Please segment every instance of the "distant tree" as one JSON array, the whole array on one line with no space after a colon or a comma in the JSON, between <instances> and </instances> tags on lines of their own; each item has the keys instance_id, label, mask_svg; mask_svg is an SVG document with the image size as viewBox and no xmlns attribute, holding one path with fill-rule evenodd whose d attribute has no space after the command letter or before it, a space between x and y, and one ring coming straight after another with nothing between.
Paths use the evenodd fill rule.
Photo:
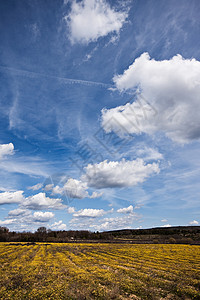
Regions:
<instances>
[{"instance_id":1,"label":"distant tree","mask_svg":"<svg viewBox=\"0 0 200 300\"><path fill-rule=\"evenodd\" d=\"M6 227L1 227L0 225L0 233L8 233L9 231L10 230Z\"/></svg>"},{"instance_id":2,"label":"distant tree","mask_svg":"<svg viewBox=\"0 0 200 300\"><path fill-rule=\"evenodd\" d=\"M46 227L40 227L37 229L37 233L43 233L41 234L47 233L47 231Z\"/></svg>"}]
</instances>

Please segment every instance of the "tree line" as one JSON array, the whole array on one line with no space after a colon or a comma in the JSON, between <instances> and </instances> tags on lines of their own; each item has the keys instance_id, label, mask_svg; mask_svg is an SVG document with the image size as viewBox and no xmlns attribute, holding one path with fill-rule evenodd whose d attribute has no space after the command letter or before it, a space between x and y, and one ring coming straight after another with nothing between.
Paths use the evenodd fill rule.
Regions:
<instances>
[{"instance_id":1,"label":"tree line","mask_svg":"<svg viewBox=\"0 0 200 300\"><path fill-rule=\"evenodd\" d=\"M109 240L113 239L113 238L111 234L105 234L97 232L92 232L85 230L74 230L64 231L66 230L60 231L53 231L44 227L40 227L34 232L19 232L11 231L6 227L0 227L0 242L66 242L78 240Z\"/></svg>"},{"instance_id":2,"label":"tree line","mask_svg":"<svg viewBox=\"0 0 200 300\"><path fill-rule=\"evenodd\" d=\"M154 242L171 243L173 238L173 243L190 243L194 242L200 245L200 226L176 226L178 227L164 228L138 229L129 229L119 230L100 232L93 232L86 230L64 230L56 231L49 229L45 227L40 227L34 232L19 232L11 231L6 227L0 227L0 242L65 242L88 241L107 241L124 242L147 243Z\"/></svg>"}]
</instances>

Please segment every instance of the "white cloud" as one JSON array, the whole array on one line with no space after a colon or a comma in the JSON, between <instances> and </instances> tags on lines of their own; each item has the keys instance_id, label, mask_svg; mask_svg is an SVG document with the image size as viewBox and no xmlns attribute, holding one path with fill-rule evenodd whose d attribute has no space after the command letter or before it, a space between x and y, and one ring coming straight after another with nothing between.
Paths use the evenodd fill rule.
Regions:
<instances>
[{"instance_id":1,"label":"white cloud","mask_svg":"<svg viewBox=\"0 0 200 300\"><path fill-rule=\"evenodd\" d=\"M26 209L16 208L18 209L16 209L9 211L8 215L14 217L22 217L22 216L30 214L30 211Z\"/></svg>"},{"instance_id":2,"label":"white cloud","mask_svg":"<svg viewBox=\"0 0 200 300\"><path fill-rule=\"evenodd\" d=\"M64 194L68 197L71 198L82 199L87 197L92 199L101 197L103 193L93 192L92 195L89 195L87 189L88 191L88 187L87 182L71 178L67 180L67 181L62 187L57 185L52 190L53 193L56 194Z\"/></svg>"},{"instance_id":3,"label":"white cloud","mask_svg":"<svg viewBox=\"0 0 200 300\"><path fill-rule=\"evenodd\" d=\"M68 213L71 214L75 212L75 208L73 207L68 207L67 210Z\"/></svg>"},{"instance_id":4,"label":"white cloud","mask_svg":"<svg viewBox=\"0 0 200 300\"><path fill-rule=\"evenodd\" d=\"M84 169L84 173L79 180L71 178L64 182L62 186L58 185L54 187L51 184L48 190L51 189L53 194L59 194L64 195L71 198L82 199L87 197L92 199L101 197L103 193L99 193L95 191L90 195L88 191L89 188L94 188L101 189L105 188L122 187L127 187L136 185L143 182L150 176L154 173L159 173L159 167L158 163L146 164L143 159L138 159L130 161L126 161L124 158L120 161L111 161L109 162L106 160L100 163L94 164L88 164Z\"/></svg>"},{"instance_id":5,"label":"white cloud","mask_svg":"<svg viewBox=\"0 0 200 300\"><path fill-rule=\"evenodd\" d=\"M136 210L136 209L140 209L142 205L137 205L133 208Z\"/></svg>"},{"instance_id":6,"label":"white cloud","mask_svg":"<svg viewBox=\"0 0 200 300\"><path fill-rule=\"evenodd\" d=\"M7 188L0 186L0 192L3 192L8 191L8 188Z\"/></svg>"},{"instance_id":7,"label":"white cloud","mask_svg":"<svg viewBox=\"0 0 200 300\"><path fill-rule=\"evenodd\" d=\"M143 182L145 179L154 173L159 173L159 167L157 163L147 164L141 159L137 159L132 161L127 161L123 158L120 162L116 161L111 161L109 162L106 160L98 164L93 164L95 165L90 164L84 169L85 173L81 179L87 182L88 186L98 188L124 187L133 186Z\"/></svg>"},{"instance_id":8,"label":"white cloud","mask_svg":"<svg viewBox=\"0 0 200 300\"><path fill-rule=\"evenodd\" d=\"M33 186L28 187L29 190L34 190L34 191L38 190L42 188L43 184L39 183Z\"/></svg>"},{"instance_id":9,"label":"white cloud","mask_svg":"<svg viewBox=\"0 0 200 300\"><path fill-rule=\"evenodd\" d=\"M64 224L61 220L57 222L55 222L55 223L51 225L51 229L54 230L66 230L67 228L66 224Z\"/></svg>"},{"instance_id":10,"label":"white cloud","mask_svg":"<svg viewBox=\"0 0 200 300\"><path fill-rule=\"evenodd\" d=\"M139 92L135 102L107 110L107 109L102 110L102 126L106 132L115 131L119 136L127 133L132 134L139 134L143 132L148 134L152 134L156 132L164 132L171 140L181 143L186 143L200 138L200 117L199 113L200 109L200 103L199 99L200 89L200 62L194 59L184 59L181 55L177 55L168 60L158 61L151 59L147 53L143 53L140 57L136 59L122 75L118 75L113 78L117 88L121 91L138 88Z\"/></svg>"},{"instance_id":11,"label":"white cloud","mask_svg":"<svg viewBox=\"0 0 200 300\"><path fill-rule=\"evenodd\" d=\"M148 160L159 160L163 159L163 155L156 149L148 147L144 146L146 147L144 147L140 149L138 149L137 154L139 156L143 156L141 157L147 161Z\"/></svg>"},{"instance_id":12,"label":"white cloud","mask_svg":"<svg viewBox=\"0 0 200 300\"><path fill-rule=\"evenodd\" d=\"M102 191L101 193L99 193L95 191L95 193L94 191L90 197L92 199L101 197L103 195Z\"/></svg>"},{"instance_id":13,"label":"white cloud","mask_svg":"<svg viewBox=\"0 0 200 300\"><path fill-rule=\"evenodd\" d=\"M125 214L124 216L120 217L110 217L102 218L105 214L114 213L113 209L111 210L106 211L99 209L81 209L75 217L75 213L70 221L70 228L80 229L85 230L99 230L97 231L111 230L129 228L130 228L134 227L132 223L136 220L138 220L139 216L137 214L133 213Z\"/></svg>"},{"instance_id":14,"label":"white cloud","mask_svg":"<svg viewBox=\"0 0 200 300\"><path fill-rule=\"evenodd\" d=\"M45 212L37 211L39 212L34 212L33 216L33 220L36 222L47 222L54 217L54 213L50 212Z\"/></svg>"},{"instance_id":15,"label":"white cloud","mask_svg":"<svg viewBox=\"0 0 200 300\"><path fill-rule=\"evenodd\" d=\"M32 213L31 210L51 208L55 209L66 208L66 206L60 203L61 199L55 199L54 198L55 202L44 195L41 197L41 193L27 198L23 197L22 201L19 204L19 208L15 209L8 212L8 216L3 219L5 220L0 220L0 226L8 226L14 230L21 231L25 230L28 231L32 231L36 230L38 226L42 226L42 224L47 223L52 220L55 216L53 212L48 211L42 212L44 211L36 211ZM60 228L64 228L63 224ZM22 193L24 192L20 191L22 195Z\"/></svg>"},{"instance_id":16,"label":"white cloud","mask_svg":"<svg viewBox=\"0 0 200 300\"><path fill-rule=\"evenodd\" d=\"M102 231L121 229L127 229L132 227L132 223L137 219L137 216L132 214L127 215L122 217L110 218L105 218L98 223L100 224L95 224L89 226L95 230Z\"/></svg>"},{"instance_id":17,"label":"white cloud","mask_svg":"<svg viewBox=\"0 0 200 300\"><path fill-rule=\"evenodd\" d=\"M53 189L54 185L53 184L49 184L45 186L44 189L46 191L51 191Z\"/></svg>"},{"instance_id":18,"label":"white cloud","mask_svg":"<svg viewBox=\"0 0 200 300\"><path fill-rule=\"evenodd\" d=\"M14 153L14 145L11 143L7 144L0 144L0 160L4 158L5 156L9 155L13 155Z\"/></svg>"},{"instance_id":19,"label":"white cloud","mask_svg":"<svg viewBox=\"0 0 200 300\"><path fill-rule=\"evenodd\" d=\"M5 204L20 203L24 200L23 191L17 191L13 192L4 192L0 193L0 205L3 204Z\"/></svg>"},{"instance_id":20,"label":"white cloud","mask_svg":"<svg viewBox=\"0 0 200 300\"><path fill-rule=\"evenodd\" d=\"M90 218L102 217L106 212L102 209L90 209L84 208L86 209L82 209L78 211L73 214L74 217L92 217Z\"/></svg>"},{"instance_id":21,"label":"white cloud","mask_svg":"<svg viewBox=\"0 0 200 300\"><path fill-rule=\"evenodd\" d=\"M96 41L100 37L106 36L110 33L118 34L124 23L127 16L127 12L118 12L111 8L109 4L104 0L84 0L79 2L73 1L70 14L67 16L65 18L70 30L70 38L72 43L78 42L83 43L88 43L92 41Z\"/></svg>"},{"instance_id":22,"label":"white cloud","mask_svg":"<svg viewBox=\"0 0 200 300\"><path fill-rule=\"evenodd\" d=\"M123 213L128 214L126 213L130 214L128 213L133 213L133 207L131 204L130 206L125 208L121 208L116 211L119 213Z\"/></svg>"},{"instance_id":23,"label":"white cloud","mask_svg":"<svg viewBox=\"0 0 200 300\"><path fill-rule=\"evenodd\" d=\"M166 224L160 227L167 227L165 228L170 227L172 226L170 224Z\"/></svg>"},{"instance_id":24,"label":"white cloud","mask_svg":"<svg viewBox=\"0 0 200 300\"><path fill-rule=\"evenodd\" d=\"M162 219L161 222L167 222L169 220L165 219Z\"/></svg>"},{"instance_id":25,"label":"white cloud","mask_svg":"<svg viewBox=\"0 0 200 300\"><path fill-rule=\"evenodd\" d=\"M76 198L80 199L84 198L88 196L87 188L87 183L71 178L69 179L68 179L66 183L65 183L63 187L61 187L57 186L53 188L53 193L56 194L65 194L69 197L72 198Z\"/></svg>"},{"instance_id":26,"label":"white cloud","mask_svg":"<svg viewBox=\"0 0 200 300\"><path fill-rule=\"evenodd\" d=\"M41 209L61 209L66 208L66 205L62 204L63 200L59 198L52 198L46 197L45 193L39 193L35 195L27 197L24 197L23 193L25 193L22 191L17 191L13 192L1 192L0 195L0 205L3 204L7 204L18 203L20 204L20 208L12 211L11 214L19 214L28 209L26 208L36 210Z\"/></svg>"},{"instance_id":27,"label":"white cloud","mask_svg":"<svg viewBox=\"0 0 200 300\"><path fill-rule=\"evenodd\" d=\"M32 214L30 210L21 208L17 208L17 209L12 210L8 213L8 217L6 217L4 221L1 221L2 224L9 225L13 225L15 226L15 230L32 230L37 227L42 225L42 223L46 223L50 221L54 216L54 213L50 212L45 212L39 211L35 212Z\"/></svg>"},{"instance_id":28,"label":"white cloud","mask_svg":"<svg viewBox=\"0 0 200 300\"><path fill-rule=\"evenodd\" d=\"M17 221L17 219L9 219L2 221L1 219L0 222L0 226L2 226L11 225Z\"/></svg>"},{"instance_id":29,"label":"white cloud","mask_svg":"<svg viewBox=\"0 0 200 300\"><path fill-rule=\"evenodd\" d=\"M200 223L198 221L194 220L188 223L191 225L198 225Z\"/></svg>"},{"instance_id":30,"label":"white cloud","mask_svg":"<svg viewBox=\"0 0 200 300\"><path fill-rule=\"evenodd\" d=\"M24 207L34 210L43 209L61 209L66 208L66 204L65 206L62 202L62 199L58 198L52 198L46 197L45 193L39 193L37 194L26 198L21 205Z\"/></svg>"}]
</instances>

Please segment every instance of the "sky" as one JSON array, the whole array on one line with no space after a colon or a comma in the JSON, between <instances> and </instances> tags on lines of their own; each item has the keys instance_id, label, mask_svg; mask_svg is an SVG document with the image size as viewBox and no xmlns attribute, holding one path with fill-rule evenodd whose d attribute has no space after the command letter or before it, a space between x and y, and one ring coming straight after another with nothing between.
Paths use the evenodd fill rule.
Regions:
<instances>
[{"instance_id":1,"label":"sky","mask_svg":"<svg viewBox=\"0 0 200 300\"><path fill-rule=\"evenodd\" d=\"M44 226L52 230L78 230L103 231L128 228L145 228L200 224L200 159L199 155L200 145L200 0L132 0L119 1L99 0L12 0L6 1L0 0L0 225L16 231L34 231L39 227Z\"/></svg>"}]
</instances>

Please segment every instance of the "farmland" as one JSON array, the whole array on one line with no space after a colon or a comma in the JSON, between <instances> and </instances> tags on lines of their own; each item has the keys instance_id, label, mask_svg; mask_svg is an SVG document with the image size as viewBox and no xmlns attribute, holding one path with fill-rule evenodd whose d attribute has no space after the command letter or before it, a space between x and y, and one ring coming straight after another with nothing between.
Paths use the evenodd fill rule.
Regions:
<instances>
[{"instance_id":1,"label":"farmland","mask_svg":"<svg viewBox=\"0 0 200 300\"><path fill-rule=\"evenodd\" d=\"M110 244L48 243L27 244L25 243L0 243L0 261L1 265L0 274L0 299L95 299L200 299L200 247L191 245L151 244L130 245L128 244Z\"/></svg>"}]
</instances>

